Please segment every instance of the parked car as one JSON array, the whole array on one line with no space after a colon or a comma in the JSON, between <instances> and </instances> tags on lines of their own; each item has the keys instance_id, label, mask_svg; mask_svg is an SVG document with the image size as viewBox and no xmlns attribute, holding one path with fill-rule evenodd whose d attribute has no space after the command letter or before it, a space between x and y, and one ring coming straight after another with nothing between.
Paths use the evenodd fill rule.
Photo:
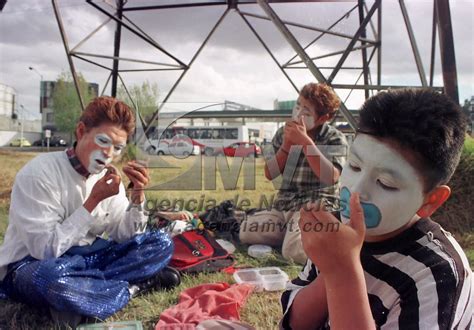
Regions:
<instances>
[{"instance_id":1,"label":"parked car","mask_svg":"<svg viewBox=\"0 0 474 330\"><path fill-rule=\"evenodd\" d=\"M185 140L180 140L176 141L172 141L170 144L165 141L160 143L156 150L156 154L161 155L173 155L178 157L182 156L186 157L190 155L198 155L201 153L201 149L198 145L194 145L190 142Z\"/></svg>"},{"instance_id":2,"label":"parked car","mask_svg":"<svg viewBox=\"0 0 474 330\"><path fill-rule=\"evenodd\" d=\"M232 144L222 149L223 153L225 156L236 157L244 157L253 156L257 157L261 155L261 148L254 143L244 142L238 142L233 144ZM216 152L219 154L219 151Z\"/></svg>"},{"instance_id":3,"label":"parked car","mask_svg":"<svg viewBox=\"0 0 474 330\"><path fill-rule=\"evenodd\" d=\"M138 146L144 151L150 155L155 155L157 154L157 150L160 145L162 149L168 148L167 147L167 145L163 145L161 144L166 144L169 142L160 141L157 139L143 139L145 140L138 145Z\"/></svg>"},{"instance_id":4,"label":"parked car","mask_svg":"<svg viewBox=\"0 0 474 330\"><path fill-rule=\"evenodd\" d=\"M19 146L26 147L31 147L31 143L25 138L18 138L11 141L10 142L10 146L13 147L21 147Z\"/></svg>"},{"instance_id":5,"label":"parked car","mask_svg":"<svg viewBox=\"0 0 474 330\"><path fill-rule=\"evenodd\" d=\"M63 147L68 146L68 143L63 139L59 136L53 136L50 138L49 145L49 146L54 147ZM47 139L45 136L45 138L38 140L34 141L33 146L47 146Z\"/></svg>"},{"instance_id":6,"label":"parked car","mask_svg":"<svg viewBox=\"0 0 474 330\"><path fill-rule=\"evenodd\" d=\"M155 155L157 153L156 150L156 146L154 146L154 145L150 143L146 143L143 147L143 151L144 149L148 154L153 155Z\"/></svg>"}]
</instances>

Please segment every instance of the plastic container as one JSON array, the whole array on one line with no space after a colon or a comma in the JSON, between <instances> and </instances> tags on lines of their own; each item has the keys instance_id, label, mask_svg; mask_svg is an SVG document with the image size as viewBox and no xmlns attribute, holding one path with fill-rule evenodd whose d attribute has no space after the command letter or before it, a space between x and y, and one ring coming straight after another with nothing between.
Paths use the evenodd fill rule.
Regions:
<instances>
[{"instance_id":1,"label":"plastic container","mask_svg":"<svg viewBox=\"0 0 474 330\"><path fill-rule=\"evenodd\" d=\"M255 244L257 245L253 245L249 246L248 251L248 255L255 258L265 258L271 255L272 249L270 246L266 245L265 245Z\"/></svg>"},{"instance_id":2,"label":"plastic container","mask_svg":"<svg viewBox=\"0 0 474 330\"><path fill-rule=\"evenodd\" d=\"M119 322L110 322L104 323L86 324L82 324L78 325L76 329L79 330L110 330L117 329L124 330L143 330L143 327L141 321L123 321Z\"/></svg>"},{"instance_id":3,"label":"plastic container","mask_svg":"<svg viewBox=\"0 0 474 330\"><path fill-rule=\"evenodd\" d=\"M223 247L227 252L231 254L235 252L236 248L231 242L223 239L216 239L217 243Z\"/></svg>"},{"instance_id":4,"label":"plastic container","mask_svg":"<svg viewBox=\"0 0 474 330\"><path fill-rule=\"evenodd\" d=\"M278 267L265 267L261 268L255 268L241 269L236 271L233 275L236 282L240 284L241 283L252 284L256 286L256 291L275 291L284 290L289 279L287 274Z\"/></svg>"}]
</instances>

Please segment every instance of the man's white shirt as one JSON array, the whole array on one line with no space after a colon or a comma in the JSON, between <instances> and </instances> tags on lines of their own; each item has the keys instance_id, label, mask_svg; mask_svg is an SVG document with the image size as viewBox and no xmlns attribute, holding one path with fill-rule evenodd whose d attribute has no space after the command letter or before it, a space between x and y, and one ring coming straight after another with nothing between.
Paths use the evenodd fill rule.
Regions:
<instances>
[{"instance_id":1,"label":"man's white shirt","mask_svg":"<svg viewBox=\"0 0 474 330\"><path fill-rule=\"evenodd\" d=\"M53 152L38 156L25 165L17 174L12 192L8 227L5 235L3 244L0 248L0 281L4 278L8 265L29 255L40 260L60 256L73 246L83 246L92 244L97 237L105 234L114 241L122 242L145 230L147 217L142 208L129 207L130 202L127 197L123 183L121 183L119 193L100 202L91 214L83 207L84 201L88 198L95 183L104 175L106 171L95 175L90 175L87 179L79 174L72 166L65 152Z\"/></svg>"}]
</instances>

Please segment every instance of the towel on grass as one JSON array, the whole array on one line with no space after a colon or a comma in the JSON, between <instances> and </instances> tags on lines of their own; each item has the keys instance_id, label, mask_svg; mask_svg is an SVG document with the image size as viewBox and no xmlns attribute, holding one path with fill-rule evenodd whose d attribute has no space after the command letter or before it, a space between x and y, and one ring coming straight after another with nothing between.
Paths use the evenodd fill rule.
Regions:
<instances>
[{"instance_id":1,"label":"towel on grass","mask_svg":"<svg viewBox=\"0 0 474 330\"><path fill-rule=\"evenodd\" d=\"M193 329L202 321L212 319L219 319L236 321L240 320L239 310L245 303L248 297L254 289L254 285L244 284L237 284L231 285L223 283L204 284L184 290L179 297L178 304L166 310L160 315L160 319L154 330L177 329Z\"/></svg>"}]
</instances>

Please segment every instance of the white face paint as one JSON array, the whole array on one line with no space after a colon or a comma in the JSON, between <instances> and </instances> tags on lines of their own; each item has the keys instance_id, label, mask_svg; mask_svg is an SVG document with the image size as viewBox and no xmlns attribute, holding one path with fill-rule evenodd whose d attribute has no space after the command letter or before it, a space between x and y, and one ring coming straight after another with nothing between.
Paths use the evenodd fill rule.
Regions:
<instances>
[{"instance_id":1,"label":"white face paint","mask_svg":"<svg viewBox=\"0 0 474 330\"><path fill-rule=\"evenodd\" d=\"M394 231L405 225L411 220L422 205L424 200L423 185L419 176L414 167L395 149L371 136L366 134L359 134L353 142L348 158L341 175L341 205L343 209L341 216L344 223L348 222L350 218L349 200L352 193L356 192L360 193L360 200L364 211L365 221L367 229L366 236L376 236L386 234Z\"/></svg>"},{"instance_id":2,"label":"white face paint","mask_svg":"<svg viewBox=\"0 0 474 330\"><path fill-rule=\"evenodd\" d=\"M292 111L292 120L297 121L302 117L306 127L307 132L315 127L315 121L313 113L310 109L302 105L300 99L298 99L297 103L294 107Z\"/></svg>"},{"instance_id":3,"label":"white face paint","mask_svg":"<svg viewBox=\"0 0 474 330\"><path fill-rule=\"evenodd\" d=\"M112 139L106 134L104 133L100 133L95 136L95 142L99 147L104 148L108 148L112 147L113 143ZM125 147L125 145L123 144L116 144L118 145L114 145L113 156L119 156L122 151Z\"/></svg>"},{"instance_id":4,"label":"white face paint","mask_svg":"<svg viewBox=\"0 0 474 330\"><path fill-rule=\"evenodd\" d=\"M107 134L103 133L98 133L94 138L94 143L101 149L94 150L90 153L89 158L89 164L87 170L92 174L97 174L101 172L106 166L112 162L114 156L119 156L125 145L121 144L117 145L113 145L113 141ZM113 156L108 158L104 153L102 149L105 148L110 148L113 146Z\"/></svg>"},{"instance_id":5,"label":"white face paint","mask_svg":"<svg viewBox=\"0 0 474 330\"><path fill-rule=\"evenodd\" d=\"M93 174L97 174L101 172L106 166L107 165L111 163L112 159L107 157L103 154L102 150L95 150L90 153L89 160L89 165L87 169L89 173Z\"/></svg>"}]
</instances>

